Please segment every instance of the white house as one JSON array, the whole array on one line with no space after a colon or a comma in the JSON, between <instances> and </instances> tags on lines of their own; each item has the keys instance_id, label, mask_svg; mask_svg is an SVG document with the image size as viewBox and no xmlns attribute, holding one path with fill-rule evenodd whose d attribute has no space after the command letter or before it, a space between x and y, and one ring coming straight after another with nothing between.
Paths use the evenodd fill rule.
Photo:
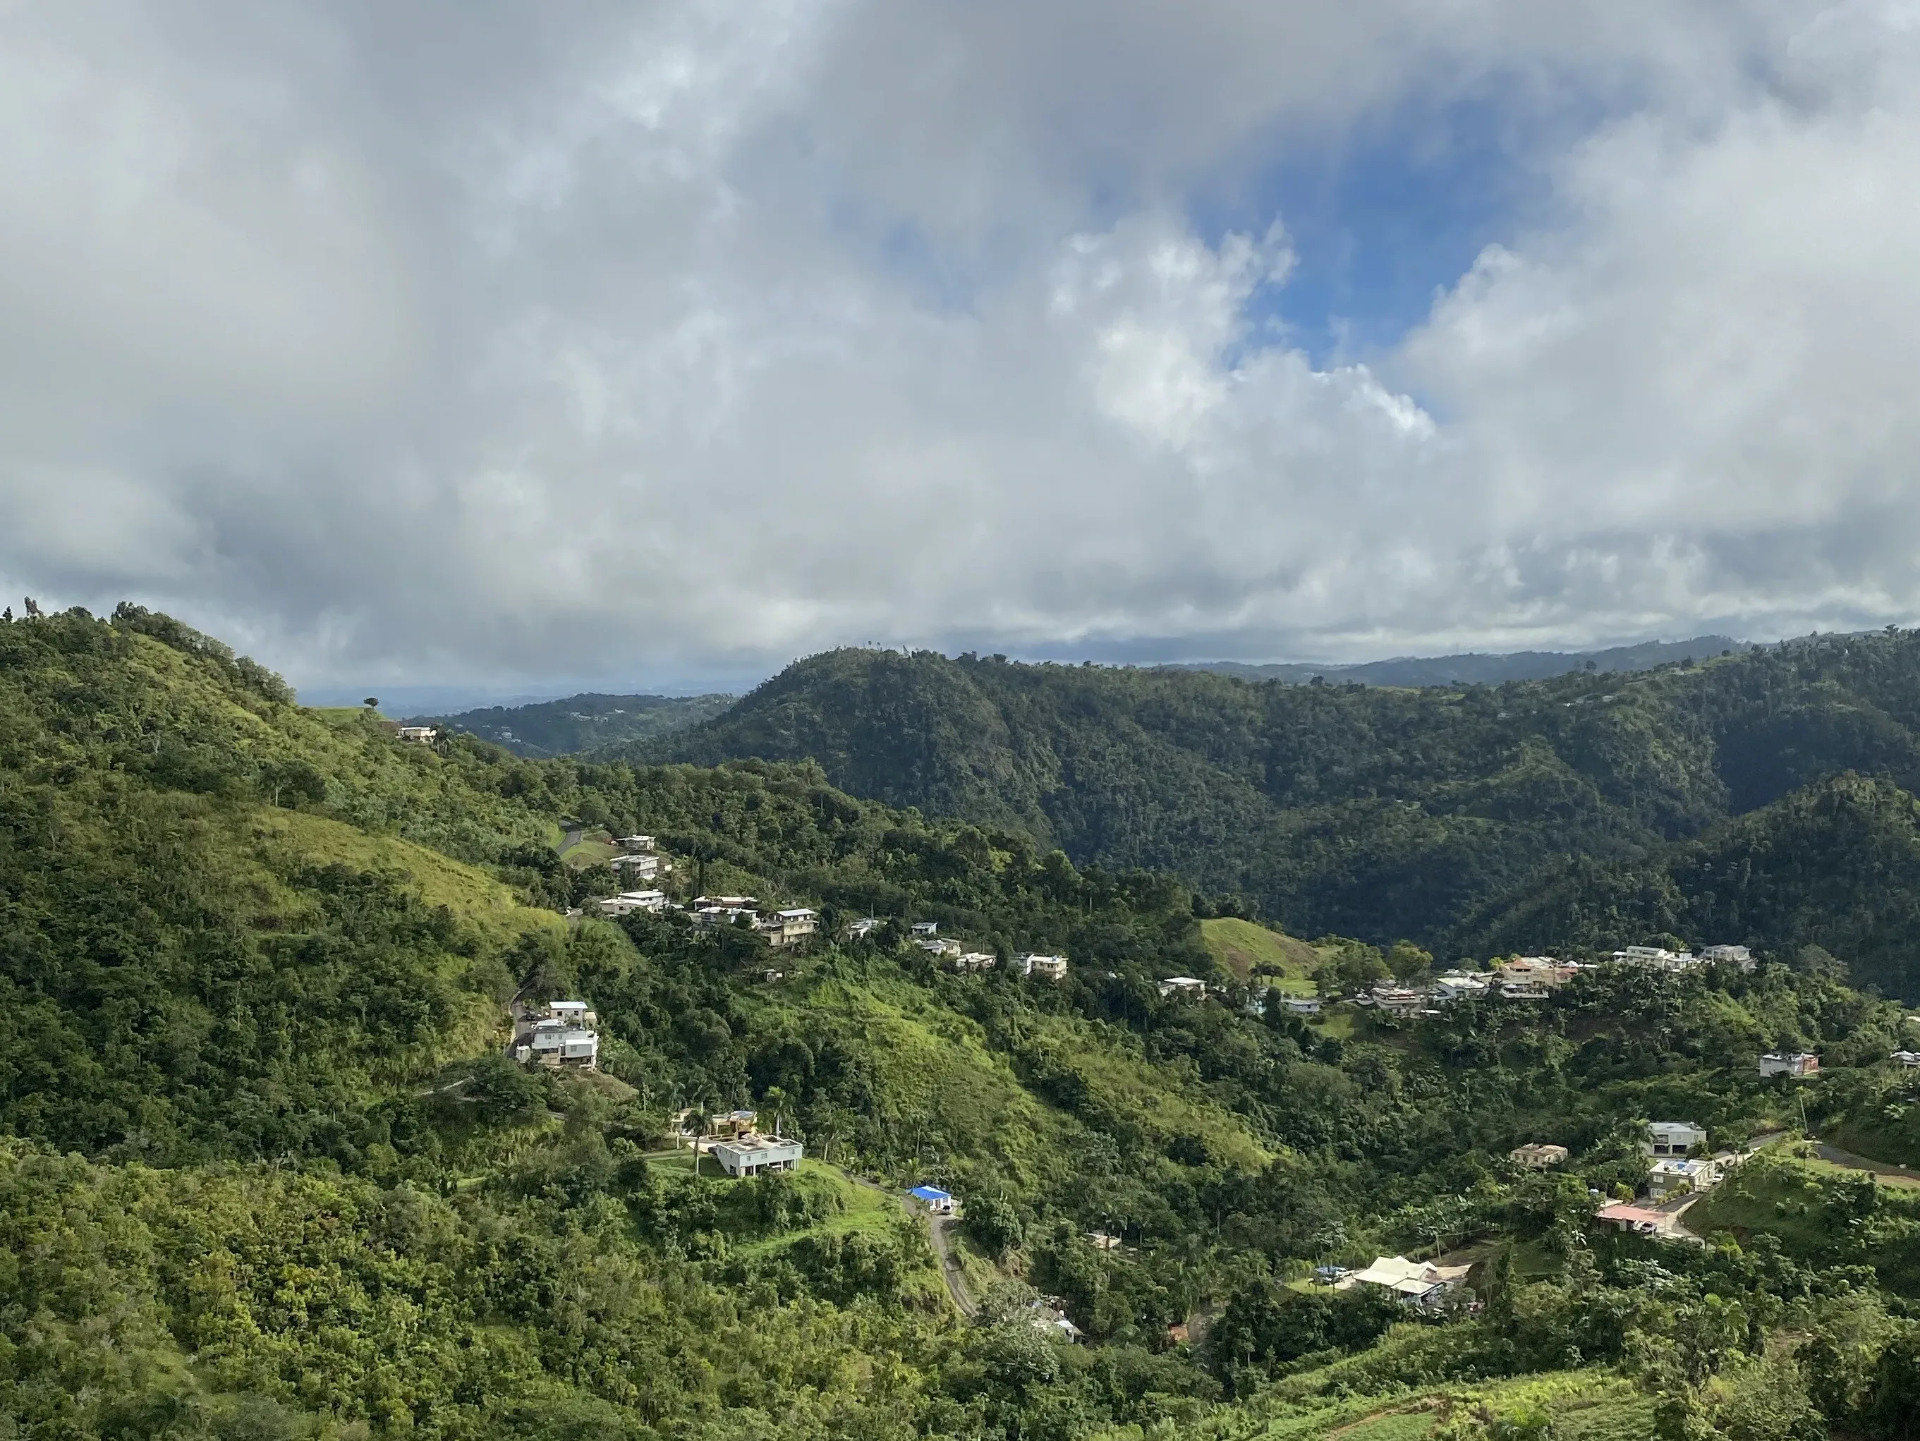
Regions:
<instances>
[{"instance_id":1,"label":"white house","mask_svg":"<svg viewBox=\"0 0 1920 1441\"><path fill-rule=\"evenodd\" d=\"M1654 1157L1686 1157L1695 1147L1705 1145L1708 1137L1705 1129L1692 1123L1667 1121L1655 1121L1648 1124L1648 1140L1643 1146L1644 1153Z\"/></svg>"},{"instance_id":2,"label":"white house","mask_svg":"<svg viewBox=\"0 0 1920 1441\"><path fill-rule=\"evenodd\" d=\"M921 936L914 939L913 945L936 957L961 955L962 947L958 941L948 938Z\"/></svg>"},{"instance_id":3,"label":"white house","mask_svg":"<svg viewBox=\"0 0 1920 1441\"><path fill-rule=\"evenodd\" d=\"M950 1216L955 1213L955 1202L953 1196L943 1189L923 1184L908 1190L908 1196L921 1203L933 1215Z\"/></svg>"},{"instance_id":4,"label":"white house","mask_svg":"<svg viewBox=\"0 0 1920 1441\"><path fill-rule=\"evenodd\" d=\"M421 743L427 743L433 741L438 735L436 728L427 726L400 726L399 731L400 737L404 740Z\"/></svg>"},{"instance_id":5,"label":"white house","mask_svg":"<svg viewBox=\"0 0 1920 1441\"><path fill-rule=\"evenodd\" d=\"M601 899L596 903L603 914L610 916L623 916L639 911L658 913L667 906L667 897L663 891L653 889L639 891L623 892L614 897Z\"/></svg>"},{"instance_id":6,"label":"white house","mask_svg":"<svg viewBox=\"0 0 1920 1441\"><path fill-rule=\"evenodd\" d=\"M754 1132L747 1132L731 1140L714 1141L707 1149L726 1174L737 1177L748 1176L774 1171L794 1171L804 1152L800 1142L778 1137L770 1137Z\"/></svg>"},{"instance_id":7,"label":"white house","mask_svg":"<svg viewBox=\"0 0 1920 1441\"><path fill-rule=\"evenodd\" d=\"M1582 969L1577 963L1563 963L1550 956L1514 956L1495 969L1504 995L1509 985L1543 991L1566 984Z\"/></svg>"},{"instance_id":8,"label":"white house","mask_svg":"<svg viewBox=\"0 0 1920 1441\"><path fill-rule=\"evenodd\" d=\"M913 937L935 937L938 933L939 923L934 921L919 921L911 924L910 933Z\"/></svg>"},{"instance_id":9,"label":"white house","mask_svg":"<svg viewBox=\"0 0 1920 1441\"><path fill-rule=\"evenodd\" d=\"M954 947L954 953L949 958L948 964L956 971L963 973L973 973L994 969L997 964L997 958L994 953L980 952L959 953L956 941L943 943Z\"/></svg>"},{"instance_id":10,"label":"white house","mask_svg":"<svg viewBox=\"0 0 1920 1441\"><path fill-rule=\"evenodd\" d=\"M1348 1290L1361 1286L1375 1287L1393 1293L1405 1304L1432 1310L1463 1284L1472 1267L1463 1265L1444 1267L1396 1256L1381 1256L1363 1270L1350 1272L1335 1281L1335 1289Z\"/></svg>"},{"instance_id":11,"label":"white house","mask_svg":"<svg viewBox=\"0 0 1920 1441\"><path fill-rule=\"evenodd\" d=\"M1367 994L1371 1004L1392 1014L1409 1014L1426 1008L1428 999L1427 992L1418 989L1383 985L1375 985Z\"/></svg>"},{"instance_id":12,"label":"white house","mask_svg":"<svg viewBox=\"0 0 1920 1441\"><path fill-rule=\"evenodd\" d=\"M652 852L655 848L655 840L653 836L647 835L630 835L618 838L617 843L625 850L635 852Z\"/></svg>"},{"instance_id":13,"label":"white house","mask_svg":"<svg viewBox=\"0 0 1920 1441\"><path fill-rule=\"evenodd\" d=\"M514 1055L521 1062L561 1068L593 1069L597 1064L597 1034L576 1022L558 1017L538 1020L515 1046Z\"/></svg>"},{"instance_id":14,"label":"white house","mask_svg":"<svg viewBox=\"0 0 1920 1441\"><path fill-rule=\"evenodd\" d=\"M1699 955L1703 963L1712 964L1717 963L1730 964L1745 972L1753 971L1757 964L1748 947L1735 945L1715 945L1704 948Z\"/></svg>"},{"instance_id":15,"label":"white house","mask_svg":"<svg viewBox=\"0 0 1920 1441\"><path fill-rule=\"evenodd\" d=\"M1023 959L1024 974L1055 982L1065 979L1068 969L1068 962L1066 957L1058 955L1027 955Z\"/></svg>"},{"instance_id":16,"label":"white house","mask_svg":"<svg viewBox=\"0 0 1920 1441\"><path fill-rule=\"evenodd\" d=\"M793 945L816 933L818 913L808 908L790 908L776 911L755 921L755 929L764 935L770 945L776 948Z\"/></svg>"},{"instance_id":17,"label":"white house","mask_svg":"<svg viewBox=\"0 0 1920 1441\"><path fill-rule=\"evenodd\" d=\"M638 879L649 880L656 878L660 872L661 862L657 855L637 853L614 856L608 863L612 869Z\"/></svg>"},{"instance_id":18,"label":"white house","mask_svg":"<svg viewBox=\"0 0 1920 1441\"><path fill-rule=\"evenodd\" d=\"M1800 1052L1775 1051L1762 1055L1758 1062L1758 1074L1764 1078L1783 1075L1795 1078L1802 1078L1817 1074L1821 1068L1818 1056Z\"/></svg>"},{"instance_id":19,"label":"white house","mask_svg":"<svg viewBox=\"0 0 1920 1441\"><path fill-rule=\"evenodd\" d=\"M877 918L871 917L864 917L851 922L847 927L847 934L854 939L862 939L881 928L883 922Z\"/></svg>"},{"instance_id":20,"label":"white house","mask_svg":"<svg viewBox=\"0 0 1920 1441\"><path fill-rule=\"evenodd\" d=\"M1197 998L1204 997L1207 988L1205 982L1196 978L1180 976L1163 979L1156 984L1162 998L1174 996Z\"/></svg>"},{"instance_id":21,"label":"white house","mask_svg":"<svg viewBox=\"0 0 1920 1441\"><path fill-rule=\"evenodd\" d=\"M1448 972L1435 980L1431 993L1434 1003L1438 1005L1446 1005L1461 1000L1469 1000L1483 998L1489 990L1489 982L1478 977L1459 972Z\"/></svg>"},{"instance_id":22,"label":"white house","mask_svg":"<svg viewBox=\"0 0 1920 1441\"><path fill-rule=\"evenodd\" d=\"M734 926L743 917L750 926L758 922L758 912L750 906L710 904L695 906L694 923L698 928L711 929Z\"/></svg>"},{"instance_id":23,"label":"white house","mask_svg":"<svg viewBox=\"0 0 1920 1441\"><path fill-rule=\"evenodd\" d=\"M1318 995L1297 995L1289 994L1282 997L1282 1008L1290 1014L1305 1015L1317 1015L1323 1012L1323 1000Z\"/></svg>"},{"instance_id":24,"label":"white house","mask_svg":"<svg viewBox=\"0 0 1920 1441\"><path fill-rule=\"evenodd\" d=\"M1676 972L1689 969L1700 964L1699 959L1689 952L1673 952L1660 947L1630 946L1623 950L1614 952L1612 958L1616 961L1661 970Z\"/></svg>"},{"instance_id":25,"label":"white house","mask_svg":"<svg viewBox=\"0 0 1920 1441\"><path fill-rule=\"evenodd\" d=\"M1903 1049L1892 1051L1890 1057L1897 1067L1903 1069L1920 1069L1920 1053Z\"/></svg>"},{"instance_id":26,"label":"white house","mask_svg":"<svg viewBox=\"0 0 1920 1441\"><path fill-rule=\"evenodd\" d=\"M1683 1159L1671 1158L1655 1159L1649 1167L1647 1185L1649 1198L1657 1203L1675 1196L1709 1189L1720 1180L1719 1166L1710 1159Z\"/></svg>"}]
</instances>

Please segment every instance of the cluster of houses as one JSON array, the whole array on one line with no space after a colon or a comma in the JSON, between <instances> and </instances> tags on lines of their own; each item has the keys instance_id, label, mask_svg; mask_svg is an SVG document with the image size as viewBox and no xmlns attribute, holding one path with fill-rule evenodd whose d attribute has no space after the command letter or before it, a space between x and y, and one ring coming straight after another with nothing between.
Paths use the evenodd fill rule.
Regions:
<instances>
[{"instance_id":1,"label":"cluster of houses","mask_svg":"<svg viewBox=\"0 0 1920 1441\"><path fill-rule=\"evenodd\" d=\"M1351 998L1353 1005L1398 1015L1434 1016L1457 1001L1496 996L1509 1000L1543 1000L1586 968L1580 963L1543 956L1514 956L1486 975L1452 969L1422 987L1380 983ZM1612 953L1611 962L1677 973L1707 964L1729 964L1749 973L1757 964L1746 946L1718 945L1705 948L1698 955L1655 947L1634 946ZM1312 1014L1306 1007L1289 1004L1289 1009Z\"/></svg>"},{"instance_id":2,"label":"cluster of houses","mask_svg":"<svg viewBox=\"0 0 1920 1441\"><path fill-rule=\"evenodd\" d=\"M528 1013L516 1026L510 1049L511 1056L523 1065L535 1065L557 1069L596 1069L598 1056L597 1017L584 1000L568 999L553 1001Z\"/></svg>"},{"instance_id":3,"label":"cluster of houses","mask_svg":"<svg viewBox=\"0 0 1920 1441\"><path fill-rule=\"evenodd\" d=\"M1670 1203L1711 1188L1744 1159L1741 1153L1729 1151L1705 1156L1707 1131L1696 1123L1680 1121L1650 1121L1642 1147L1648 1166L1645 1184L1648 1204L1622 1203L1603 1207L1595 1216L1600 1224L1641 1234L1675 1235L1680 1207L1660 1209ZM1534 1143L1516 1148L1508 1154L1513 1163L1529 1169L1544 1170L1566 1163L1569 1153L1565 1145Z\"/></svg>"},{"instance_id":4,"label":"cluster of houses","mask_svg":"<svg viewBox=\"0 0 1920 1441\"><path fill-rule=\"evenodd\" d=\"M759 1131L756 1111L740 1109L707 1116L690 1109L681 1111L675 1118L676 1139L689 1143L697 1156L710 1155L725 1174L738 1178L796 1169L805 1152L801 1142L780 1135L778 1124L772 1136Z\"/></svg>"},{"instance_id":5,"label":"cluster of houses","mask_svg":"<svg viewBox=\"0 0 1920 1441\"><path fill-rule=\"evenodd\" d=\"M641 911L660 913L668 910L689 911L696 928L744 927L776 949L796 945L818 932L818 913L811 908L791 907L762 912L755 896L699 895L684 906L671 901L662 890L652 889L624 893L596 902L603 916L618 917Z\"/></svg>"},{"instance_id":6,"label":"cluster of houses","mask_svg":"<svg viewBox=\"0 0 1920 1441\"><path fill-rule=\"evenodd\" d=\"M910 944L931 956L944 967L962 974L978 973L997 969L998 956L990 952L967 950L958 940L939 936L939 922L919 921L910 925ZM1069 964L1066 956L1029 953L1016 958L1011 967L1021 975L1055 981L1065 980ZM864 917L850 924L847 931L853 938L865 938L885 924L875 917Z\"/></svg>"}]
</instances>

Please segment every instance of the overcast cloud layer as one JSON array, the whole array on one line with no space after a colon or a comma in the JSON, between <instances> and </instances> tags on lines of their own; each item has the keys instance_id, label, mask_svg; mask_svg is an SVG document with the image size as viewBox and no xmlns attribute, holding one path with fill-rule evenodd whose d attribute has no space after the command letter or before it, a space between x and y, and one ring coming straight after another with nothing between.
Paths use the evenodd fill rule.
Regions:
<instances>
[{"instance_id":1,"label":"overcast cloud layer","mask_svg":"<svg viewBox=\"0 0 1920 1441\"><path fill-rule=\"evenodd\" d=\"M736 675L829 645L870 641L1064 653L1271 658L1559 644L1716 628L1757 637L1920 616L1920 7L1902 2L1371 0L1295 4L849 0L522 4L0 3L0 584L62 604L141 599L232 637L303 682L677 680ZM1296 245L1263 180L1284 163L1420 142L1420 120L1466 107L1511 127L1502 152L1536 199L1486 224L1499 238L1377 353L1313 355L1284 322Z\"/></svg>"}]
</instances>

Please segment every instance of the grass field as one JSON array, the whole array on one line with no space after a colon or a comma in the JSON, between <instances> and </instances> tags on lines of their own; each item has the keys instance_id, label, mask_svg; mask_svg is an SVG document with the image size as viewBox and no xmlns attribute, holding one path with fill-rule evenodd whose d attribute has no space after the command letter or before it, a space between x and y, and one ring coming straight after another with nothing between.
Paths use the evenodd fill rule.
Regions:
<instances>
[{"instance_id":1,"label":"grass field","mask_svg":"<svg viewBox=\"0 0 1920 1441\"><path fill-rule=\"evenodd\" d=\"M1279 987L1292 993L1311 994L1315 988L1310 976L1322 961L1321 953L1312 945L1246 920L1218 917L1201 921L1202 939L1212 957L1242 982L1253 977L1258 967Z\"/></svg>"}]
</instances>

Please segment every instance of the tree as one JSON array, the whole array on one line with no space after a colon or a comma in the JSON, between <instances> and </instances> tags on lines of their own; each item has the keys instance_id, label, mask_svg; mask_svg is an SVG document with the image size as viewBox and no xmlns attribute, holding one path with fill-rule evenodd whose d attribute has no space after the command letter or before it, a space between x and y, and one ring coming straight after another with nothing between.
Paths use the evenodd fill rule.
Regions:
<instances>
[{"instance_id":1,"label":"tree","mask_svg":"<svg viewBox=\"0 0 1920 1441\"><path fill-rule=\"evenodd\" d=\"M1425 979L1430 973L1433 958L1431 953L1404 939L1394 943L1385 957L1385 963L1396 979L1404 985L1413 985Z\"/></svg>"}]
</instances>

